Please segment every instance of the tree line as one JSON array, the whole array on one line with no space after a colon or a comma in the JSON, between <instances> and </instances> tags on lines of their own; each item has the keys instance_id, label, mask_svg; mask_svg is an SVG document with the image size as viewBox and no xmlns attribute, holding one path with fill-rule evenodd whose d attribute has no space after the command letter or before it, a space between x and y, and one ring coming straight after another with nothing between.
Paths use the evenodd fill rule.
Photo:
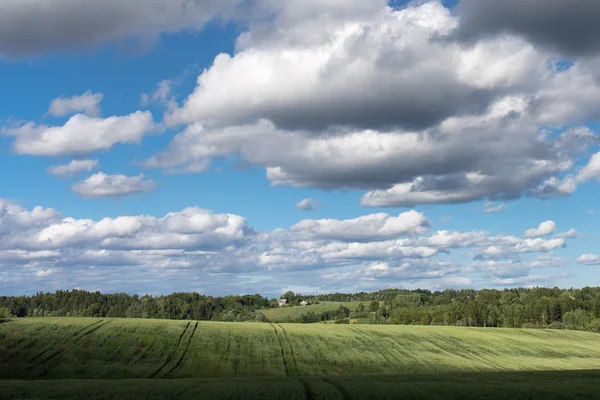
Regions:
<instances>
[{"instance_id":1,"label":"tree line","mask_svg":"<svg viewBox=\"0 0 600 400\"><path fill-rule=\"evenodd\" d=\"M23 317L107 317L191 320L240 321L262 321L266 320L263 314L255 310L269 307L276 299L268 299L258 294L251 295L215 297L202 295L197 293L174 293L170 295L156 297L149 295L141 296L122 293L114 294L105 294L80 290L66 291L59 291L52 293L38 293L32 296L8 297L0 297L0 318Z\"/></svg>"},{"instance_id":2,"label":"tree line","mask_svg":"<svg viewBox=\"0 0 600 400\"><path fill-rule=\"evenodd\" d=\"M335 310L313 313L309 305L303 315L287 322L308 323L327 321L337 321L343 323L360 318L367 322L378 324L407 324L487 327L574 329L600 332L600 287L586 287L578 289L538 288L463 290L449 289L442 291L389 289L375 292L341 293L318 295L304 295L288 292L281 295L292 305L297 304L302 300L309 300L313 303L329 301L348 302L362 301L355 310L342 306ZM269 299L258 294L251 295L215 297L192 293L175 293L164 296L141 296L122 293L110 294L75 290L16 297L0 297L0 318L53 316L60 317L108 317L230 321L234 322L247 321L267 322L266 317L257 310L278 306L276 298Z\"/></svg>"},{"instance_id":3,"label":"tree line","mask_svg":"<svg viewBox=\"0 0 600 400\"><path fill-rule=\"evenodd\" d=\"M556 288L547 288L492 290L446 290L442 292L403 293L398 295L392 300L386 300L376 313L370 316L371 323L414 324L486 327L571 329L600 331L600 287L587 287L580 289L562 289Z\"/></svg>"},{"instance_id":4,"label":"tree line","mask_svg":"<svg viewBox=\"0 0 600 400\"><path fill-rule=\"evenodd\" d=\"M300 298L315 301L365 302L359 304L356 310L349 310L345 307L317 314L310 312L287 322L310 323L331 320L345 321L360 318L374 324L431 325L486 327L528 328L573 329L600 332L600 287L585 287L580 289L538 288L519 288L499 290L491 289L473 290L469 289L457 290L449 289L442 291L389 289L371 293L363 292L351 294L339 293L311 296L296 294L289 292L282 296L297 302Z\"/></svg>"}]
</instances>

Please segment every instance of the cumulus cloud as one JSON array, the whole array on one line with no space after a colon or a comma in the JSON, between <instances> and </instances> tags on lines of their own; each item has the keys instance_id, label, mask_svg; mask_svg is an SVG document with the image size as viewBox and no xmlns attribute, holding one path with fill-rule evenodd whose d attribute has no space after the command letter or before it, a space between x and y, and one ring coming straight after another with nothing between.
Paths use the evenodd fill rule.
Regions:
<instances>
[{"instance_id":1,"label":"cumulus cloud","mask_svg":"<svg viewBox=\"0 0 600 400\"><path fill-rule=\"evenodd\" d=\"M588 265L600 265L600 256L592 254L584 254L579 257L578 256L577 262L581 264Z\"/></svg>"},{"instance_id":2,"label":"cumulus cloud","mask_svg":"<svg viewBox=\"0 0 600 400\"><path fill-rule=\"evenodd\" d=\"M151 191L156 187L156 183L151 179L145 179L143 174L136 176L129 176L118 174L114 175L110 175L100 172L84 180L73 185L73 191L83 197L88 198L100 198L105 197L120 198L139 193L146 193Z\"/></svg>"},{"instance_id":3,"label":"cumulus cloud","mask_svg":"<svg viewBox=\"0 0 600 400\"><path fill-rule=\"evenodd\" d=\"M35 272L34 275L39 278L45 278L58 272L58 270L56 269L51 269L42 269Z\"/></svg>"},{"instance_id":4,"label":"cumulus cloud","mask_svg":"<svg viewBox=\"0 0 600 400\"><path fill-rule=\"evenodd\" d=\"M315 210L318 205L316 199L310 198L306 198L297 203L296 202L295 208L300 211L311 211Z\"/></svg>"},{"instance_id":5,"label":"cumulus cloud","mask_svg":"<svg viewBox=\"0 0 600 400\"><path fill-rule=\"evenodd\" d=\"M383 240L400 236L401 235L413 235L425 232L430 224L429 220L421 213L414 211L409 211L394 217L384 213L374 214L353 219L347 220L324 219L318 220L304 220L292 226L291 231L300 236L347 241L376 240Z\"/></svg>"},{"instance_id":6,"label":"cumulus cloud","mask_svg":"<svg viewBox=\"0 0 600 400\"><path fill-rule=\"evenodd\" d=\"M215 60L213 66L198 78L199 86L180 110L175 110L167 121L174 124L208 120L216 124L251 123L261 118L269 119L280 127L295 129L317 129L334 125L365 127L401 126L413 128L427 126L448 116L477 107L486 96L475 88L469 90L440 63L446 49L429 41L432 36L448 34L455 24L448 10L435 2L422 5L422 12L410 10L396 13L377 13L374 21L338 26L334 33L325 31L324 43L307 43L306 47L286 46L288 51L272 51L276 44L256 47L240 52L233 57L222 53ZM408 65L401 62L401 54L417 56L411 52L418 46L429 47L428 51ZM434 90L426 90L432 79L439 83ZM431 20L422 18L426 12ZM355 68L346 68L353 62ZM229 95L221 96L224 90Z\"/></svg>"},{"instance_id":7,"label":"cumulus cloud","mask_svg":"<svg viewBox=\"0 0 600 400\"><path fill-rule=\"evenodd\" d=\"M119 143L135 143L139 144L144 136L152 132L155 128L151 112L138 111L126 116L114 116L103 119L92 117L82 114L77 114L72 117L62 126L55 126L37 125L31 121L15 128L2 128L2 134L15 137L13 147L14 153L43 156L81 155L90 153L99 150L106 150Z\"/></svg>"},{"instance_id":8,"label":"cumulus cloud","mask_svg":"<svg viewBox=\"0 0 600 400\"><path fill-rule=\"evenodd\" d=\"M0 5L0 56L20 57L58 50L67 50L94 47L109 42L118 42L124 39L137 39L143 43L154 40L162 33L175 32L184 29L201 29L205 23L219 16L226 17L232 15L237 4L242 2L235 0L197 0L192 2L185 0L151 0L144 2L143 9L135 2L112 0L93 2L74 0L55 0L50 4L42 0L36 0L24 2L19 0L4 0Z\"/></svg>"},{"instance_id":9,"label":"cumulus cloud","mask_svg":"<svg viewBox=\"0 0 600 400\"><path fill-rule=\"evenodd\" d=\"M546 236L556 231L556 225L554 221L549 220L544 222L543 222L536 228L532 228L525 231L524 236L529 238L534 237L542 236Z\"/></svg>"},{"instance_id":10,"label":"cumulus cloud","mask_svg":"<svg viewBox=\"0 0 600 400\"><path fill-rule=\"evenodd\" d=\"M583 236L581 233L576 230L572 228L565 232L559 233L553 236L556 238L575 238Z\"/></svg>"},{"instance_id":11,"label":"cumulus cloud","mask_svg":"<svg viewBox=\"0 0 600 400\"><path fill-rule=\"evenodd\" d=\"M79 173L87 171L88 172L94 169L99 168L99 160L73 160L65 165L52 166L48 168L48 173L57 176L68 177L72 177L78 175Z\"/></svg>"},{"instance_id":12,"label":"cumulus cloud","mask_svg":"<svg viewBox=\"0 0 600 400\"><path fill-rule=\"evenodd\" d=\"M588 164L578 173L577 178L578 182L585 182L594 179L600 183L600 152L593 155Z\"/></svg>"},{"instance_id":13,"label":"cumulus cloud","mask_svg":"<svg viewBox=\"0 0 600 400\"><path fill-rule=\"evenodd\" d=\"M103 100L103 95L100 93L94 93L91 91L87 91L83 95L70 97L71 98L61 97L57 98L52 101L48 111L47 112L48 115L60 117L80 112L83 112L87 115L93 117L97 117L100 113L99 103Z\"/></svg>"},{"instance_id":14,"label":"cumulus cloud","mask_svg":"<svg viewBox=\"0 0 600 400\"><path fill-rule=\"evenodd\" d=\"M579 159L592 145L600 143L597 135L583 125L599 115L596 106L600 98L596 63L578 59L570 69L560 68L555 54L512 34L486 37L468 45L454 39L462 20L437 2L416 3L403 9L386 8L383 2L308 4L266 2L267 9L273 10L273 18L250 24L250 29L239 37L235 54L222 54L198 77L197 86L184 103L167 114L166 122L172 125L187 124L167 149L146 160L145 166L178 171L193 171L195 165L207 166L214 158L239 157L246 162L263 167L272 184L331 189L353 188L367 190L361 204L376 207L410 207L421 204L461 203L479 200L506 201L525 195L544 197L573 193L578 183L573 180L559 181L571 172ZM558 127L575 126L559 135L544 128Z\"/></svg>"},{"instance_id":15,"label":"cumulus cloud","mask_svg":"<svg viewBox=\"0 0 600 400\"><path fill-rule=\"evenodd\" d=\"M0 204L0 269L8 274L11 280L0 282L0 287L8 293L18 284L19 290L39 291L40 287L29 286L31 274L43 277L52 276L52 283L64 288L81 284L90 287L116 291L165 290L204 290L221 294L232 291L232 276L238 290L274 294L281 288L275 282L285 281L288 285L306 286L318 279L323 290L337 290L347 288L375 290L392 285L398 287L408 284L431 288L463 282L467 286L485 286L495 279L527 277L532 270L564 265L563 261L552 256L538 257L538 253L547 253L562 247L566 239L527 239L484 232L432 231L426 228L427 219L421 213L409 212L395 216L376 214L345 220L306 220L290 227L263 233L249 225L244 217L232 214L216 214L208 210L193 207L159 217L144 215L122 216L97 220L66 217L54 210L37 207L29 210L1 199ZM463 252L487 253L488 259L477 259L473 262L458 262L456 258Z\"/></svg>"},{"instance_id":16,"label":"cumulus cloud","mask_svg":"<svg viewBox=\"0 0 600 400\"><path fill-rule=\"evenodd\" d=\"M582 0L561 1L553 0L524 1L518 0L504 0L500 2L493 0L461 0L457 8L457 12L461 19L460 34L465 39L472 40L482 36L493 36L505 33L510 33L521 35L529 40L571 56L596 54L600 45L600 30L596 22L600 16L600 4L594 1Z\"/></svg>"},{"instance_id":17,"label":"cumulus cloud","mask_svg":"<svg viewBox=\"0 0 600 400\"><path fill-rule=\"evenodd\" d=\"M537 238L533 239L526 239L521 243L520 243L515 246L518 251L522 253L543 252L548 252L556 249L562 247L566 247L565 239L561 238L557 238L547 239Z\"/></svg>"}]
</instances>

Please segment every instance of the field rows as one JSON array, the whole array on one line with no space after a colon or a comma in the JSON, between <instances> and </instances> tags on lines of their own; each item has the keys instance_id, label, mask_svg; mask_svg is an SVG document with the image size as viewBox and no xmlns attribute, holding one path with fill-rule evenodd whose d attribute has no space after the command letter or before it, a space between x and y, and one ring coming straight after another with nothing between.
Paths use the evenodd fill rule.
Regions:
<instances>
[{"instance_id":1,"label":"field rows","mask_svg":"<svg viewBox=\"0 0 600 400\"><path fill-rule=\"evenodd\" d=\"M353 376L375 374L409 374L439 372L516 371L600 369L600 334L570 331L491 329L409 326L229 323L155 320L95 319L26 319L0 324L0 379L59 379L70 378L93 379L128 378L189 378L263 376Z\"/></svg>"}]
</instances>

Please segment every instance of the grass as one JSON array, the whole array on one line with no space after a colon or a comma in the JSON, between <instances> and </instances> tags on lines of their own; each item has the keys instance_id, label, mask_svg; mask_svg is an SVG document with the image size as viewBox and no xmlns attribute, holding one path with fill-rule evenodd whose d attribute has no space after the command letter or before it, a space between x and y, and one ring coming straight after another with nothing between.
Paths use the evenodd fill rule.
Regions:
<instances>
[{"instance_id":1,"label":"grass","mask_svg":"<svg viewBox=\"0 0 600 400\"><path fill-rule=\"evenodd\" d=\"M330 311L337 310L342 305L348 308L353 312L357 307L361 303L368 308L369 302L321 302L318 304L313 304L306 306L281 307L257 310L264 314L270 321L277 322L284 322L288 316L293 319L297 318L311 311L317 314L319 314L325 311Z\"/></svg>"},{"instance_id":2,"label":"grass","mask_svg":"<svg viewBox=\"0 0 600 400\"><path fill-rule=\"evenodd\" d=\"M600 335L585 332L567 331L418 326L229 323L156 320L30 318L0 324L0 398L196 398L200 392L206 398L341 398L383 398L390 393L401 394L406 398L595 398L592 387L598 387L600 374ZM579 383L566 385L567 380Z\"/></svg>"}]
</instances>

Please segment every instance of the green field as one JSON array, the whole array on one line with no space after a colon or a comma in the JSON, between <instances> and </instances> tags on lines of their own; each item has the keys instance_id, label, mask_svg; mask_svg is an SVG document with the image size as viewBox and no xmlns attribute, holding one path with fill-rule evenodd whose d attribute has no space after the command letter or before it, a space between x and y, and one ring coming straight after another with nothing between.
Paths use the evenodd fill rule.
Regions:
<instances>
[{"instance_id":1,"label":"green field","mask_svg":"<svg viewBox=\"0 0 600 400\"><path fill-rule=\"evenodd\" d=\"M365 307L369 307L369 302L321 302L318 304L314 304L306 306L281 307L257 310L264 314L270 321L277 322L283 322L289 317L293 319L300 317L302 315L311 311L317 314L319 314L325 311L332 311L337 309L341 306L344 306L348 308L352 311L356 309L358 305L362 303Z\"/></svg>"},{"instance_id":2,"label":"green field","mask_svg":"<svg viewBox=\"0 0 600 400\"><path fill-rule=\"evenodd\" d=\"M0 398L146 398L206 398L341 398L345 399L376 398L401 393L404 398L516 398L539 398L597 398L600 378L600 335L574 331L463 328L420 326L228 323L160 320L53 318L32 318L0 323ZM578 381L577 385L565 385L567 381Z\"/></svg>"}]
</instances>

